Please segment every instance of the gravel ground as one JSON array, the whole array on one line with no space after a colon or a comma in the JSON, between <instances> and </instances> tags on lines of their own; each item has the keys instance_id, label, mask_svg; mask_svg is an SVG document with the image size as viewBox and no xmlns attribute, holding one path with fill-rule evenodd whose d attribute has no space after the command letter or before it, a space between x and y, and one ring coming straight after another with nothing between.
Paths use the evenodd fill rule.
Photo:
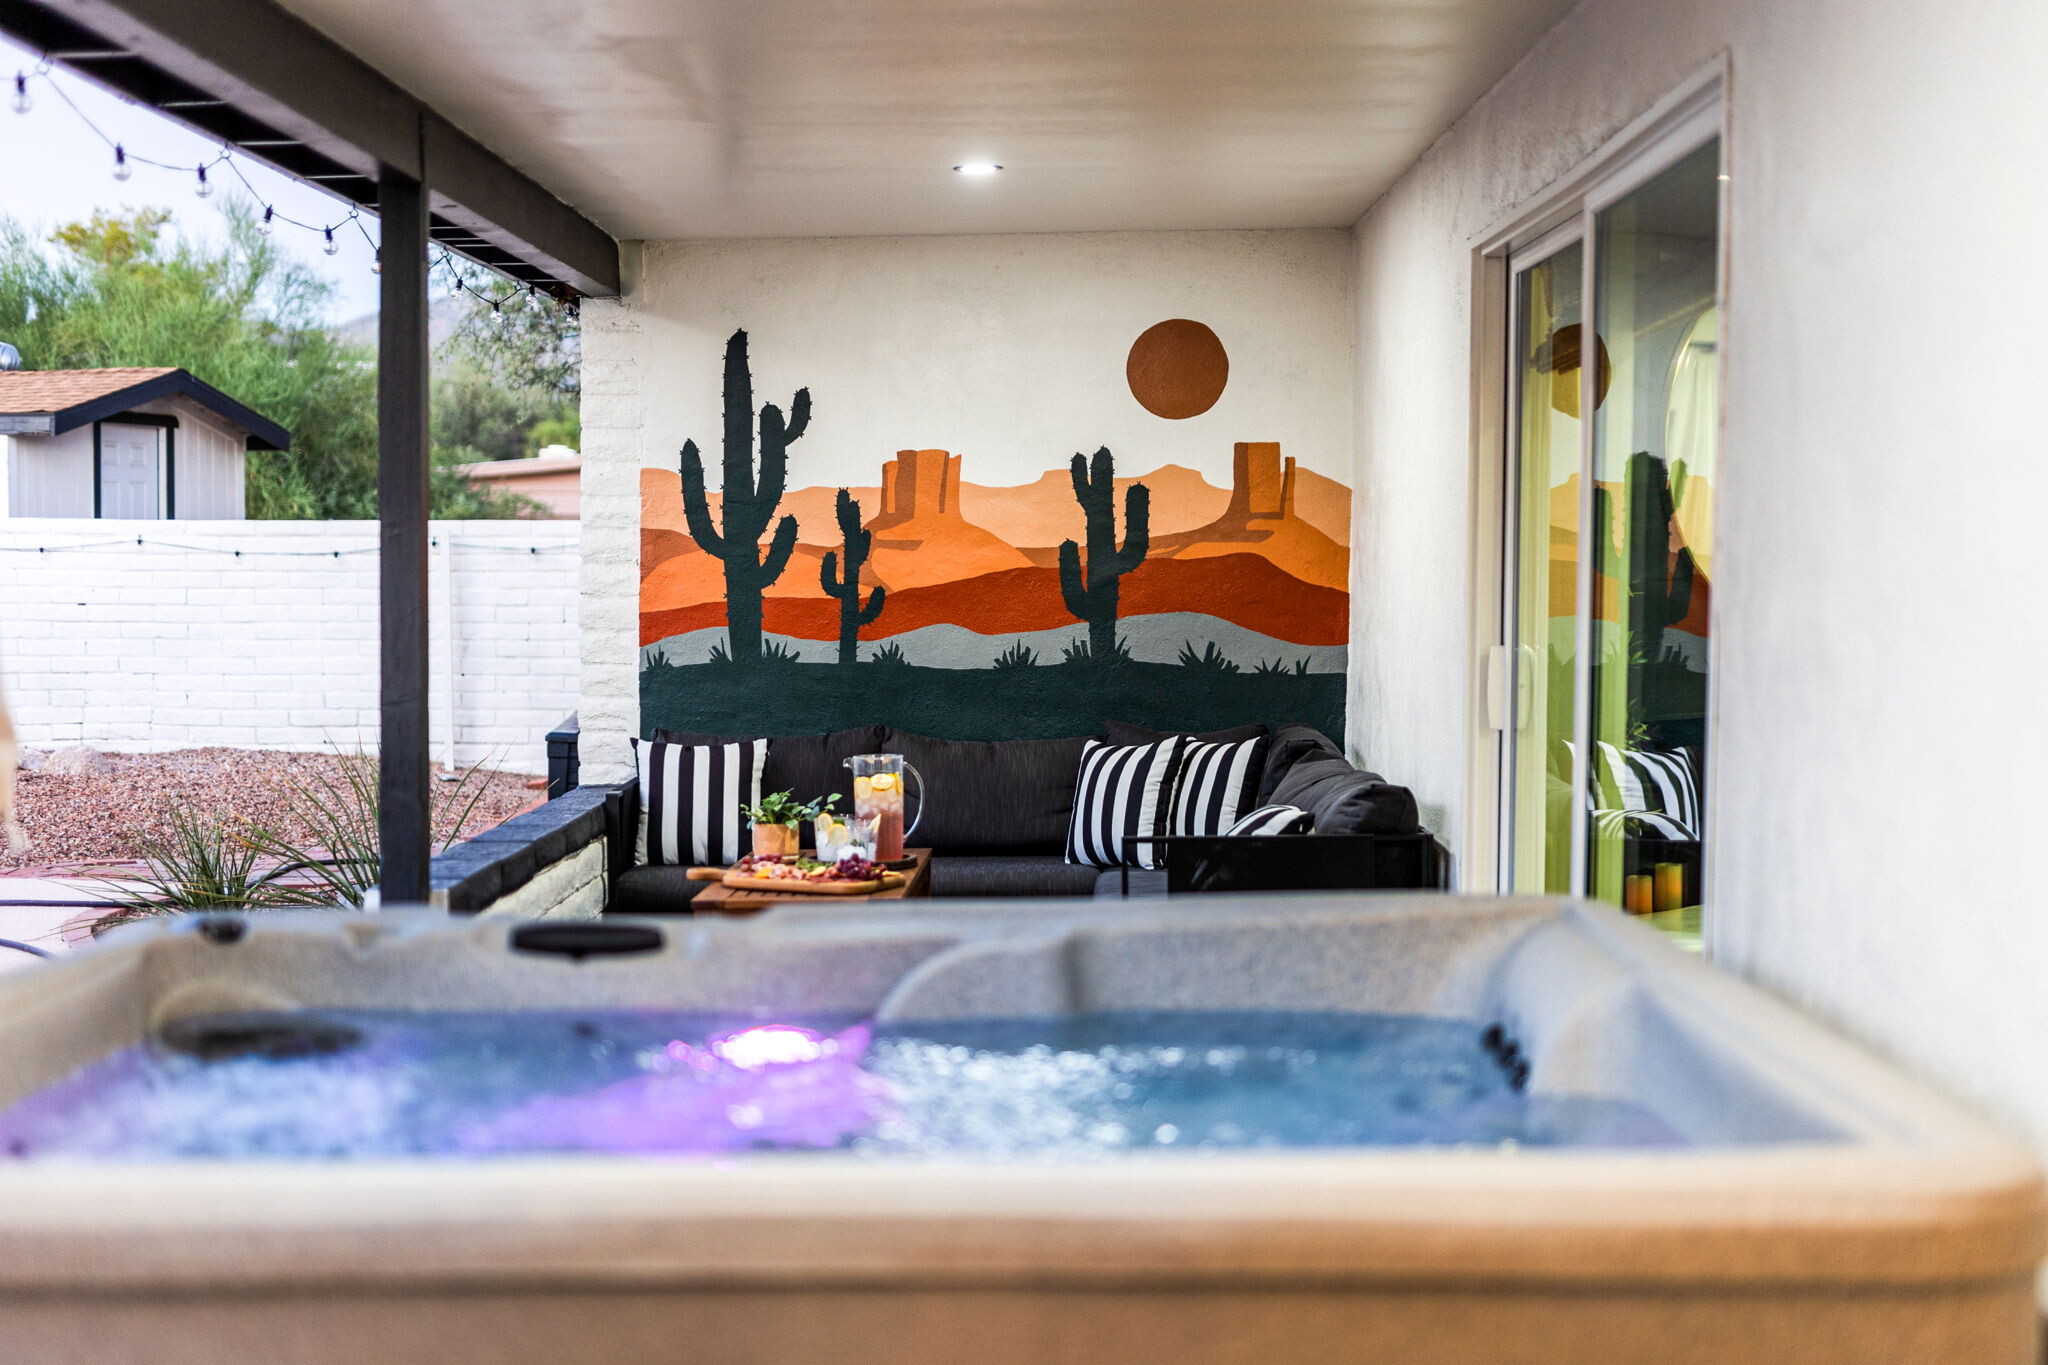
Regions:
<instances>
[{"instance_id":1,"label":"gravel ground","mask_svg":"<svg viewBox=\"0 0 2048 1365\"><path fill-rule=\"evenodd\" d=\"M253 820L281 830L295 840L306 840L309 832L289 817L293 785L314 785L322 775L338 783L345 759L338 755L211 748L155 754L105 754L112 772L99 776L65 776L35 770L20 773L21 820L31 845L21 857L10 858L0 846L0 870L125 862L136 858L135 832L162 829L166 812L177 803L222 817ZM525 775L479 771L471 780L471 791L480 783L483 792L462 833L475 834L542 800L545 792L528 789ZM442 834L455 813L444 810ZM39 761L48 755L31 752L24 760Z\"/></svg>"}]
</instances>

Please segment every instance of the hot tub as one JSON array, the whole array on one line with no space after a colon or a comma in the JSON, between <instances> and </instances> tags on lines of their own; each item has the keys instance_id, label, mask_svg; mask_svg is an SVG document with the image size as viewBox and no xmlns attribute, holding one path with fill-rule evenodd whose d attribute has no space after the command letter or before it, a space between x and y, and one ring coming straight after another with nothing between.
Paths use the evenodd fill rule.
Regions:
<instances>
[{"instance_id":1,"label":"hot tub","mask_svg":"<svg viewBox=\"0 0 2048 1365\"><path fill-rule=\"evenodd\" d=\"M1546 900L1314 897L1138 910L1023 906L786 907L752 921L521 925L430 916L226 918L124 930L78 958L0 981L0 1198L0 1359L101 1362L886 1362L1699 1362L2016 1364L2034 1359L2034 1273L2043 1251L2042 1189L2027 1150L1764 996L1698 965L1607 909ZM1607 1142L1595 1124L1545 1147L1501 1138L1265 1146L1152 1130L1102 1149L912 1150L809 1121L840 1092L800 1088L803 1124L738 1099L725 1111L762 1126L764 1150L713 1142L700 1154L546 1151L553 1100L477 1131L500 1140L435 1156L141 1158L76 1151L49 1106L138 1051L236 1035L249 1019L350 1021L507 1009L569 1022L675 1010L732 1025L708 1046L679 1040L652 1065L701 1068L690 1083L831 1074L866 1087L883 1039L909 1029L965 1068L996 1064L946 1034L1034 1020L1054 1043L1029 1056L1095 1067L1105 1053L1065 1048L1076 1021L1241 1018L1253 1052L1274 1020L1381 1018L1481 1038L1521 1116L1600 1104L1642 1120Z\"/></svg>"}]
</instances>

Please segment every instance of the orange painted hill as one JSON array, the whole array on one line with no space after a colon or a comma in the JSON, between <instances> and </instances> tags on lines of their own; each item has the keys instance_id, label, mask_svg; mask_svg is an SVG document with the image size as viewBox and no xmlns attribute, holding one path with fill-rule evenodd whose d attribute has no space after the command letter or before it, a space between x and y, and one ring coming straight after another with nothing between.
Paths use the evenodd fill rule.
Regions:
<instances>
[{"instance_id":1,"label":"orange painted hill","mask_svg":"<svg viewBox=\"0 0 2048 1365\"><path fill-rule=\"evenodd\" d=\"M1026 548L1056 547L1063 540L1084 535L1084 519L1074 493L1068 468L1051 469L1031 483L1013 486L987 486L965 483L960 490L961 513L969 521L987 529L1011 545ZM1143 475L1116 478L1120 508L1125 490L1141 482L1150 490L1152 528L1154 535L1193 529L1221 515L1231 499L1229 490L1211 485L1195 470L1171 464Z\"/></svg>"},{"instance_id":2,"label":"orange painted hill","mask_svg":"<svg viewBox=\"0 0 2048 1365\"><path fill-rule=\"evenodd\" d=\"M1122 614L1127 617L1197 610L1288 643L1307 646L1343 644L1348 638L1348 595L1295 579L1256 554L1148 561L1122 580ZM1081 625L1065 607L1056 570L1027 566L956 582L892 591L880 619L860 633L863 640L879 640L934 624L958 625L984 635L1019 634ZM764 625L769 632L813 641L838 638L838 602L821 596L770 595L764 602ZM642 595L641 644L652 644L676 634L725 624L721 600L658 606Z\"/></svg>"},{"instance_id":3,"label":"orange painted hill","mask_svg":"<svg viewBox=\"0 0 2048 1365\"><path fill-rule=\"evenodd\" d=\"M662 469L642 469L640 482L642 506L642 574L649 574L670 557L683 554L701 554L688 530L678 471ZM799 520L798 544L830 549L841 543L836 518L837 487L809 487L785 492L776 516L793 515ZM880 489L868 485L847 490L860 502L864 519L872 519L880 506ZM715 523L723 502L720 493L705 495Z\"/></svg>"},{"instance_id":4,"label":"orange painted hill","mask_svg":"<svg viewBox=\"0 0 2048 1365\"><path fill-rule=\"evenodd\" d=\"M1351 489L1334 479L1305 468L1297 468L1296 514L1305 522L1348 550L1351 543Z\"/></svg>"}]
</instances>

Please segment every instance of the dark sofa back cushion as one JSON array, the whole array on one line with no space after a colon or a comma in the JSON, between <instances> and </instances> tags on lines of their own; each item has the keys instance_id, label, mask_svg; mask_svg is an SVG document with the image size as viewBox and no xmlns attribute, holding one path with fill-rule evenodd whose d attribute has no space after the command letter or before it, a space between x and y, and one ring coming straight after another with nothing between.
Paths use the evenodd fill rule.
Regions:
<instances>
[{"instance_id":1,"label":"dark sofa back cushion","mask_svg":"<svg viewBox=\"0 0 2048 1365\"><path fill-rule=\"evenodd\" d=\"M840 798L837 810L851 811L852 775L843 760L857 754L884 751L885 726L860 726L822 735L771 736L761 782L763 794L790 791L798 801L809 802L836 793ZM652 737L658 741L689 744L729 743L737 739L757 736L717 736L658 729Z\"/></svg>"},{"instance_id":2,"label":"dark sofa back cushion","mask_svg":"<svg viewBox=\"0 0 2048 1365\"><path fill-rule=\"evenodd\" d=\"M1105 723L1105 739L1110 745L1122 747L1155 743L1182 734L1196 741L1207 743L1237 743L1267 737L1268 727L1261 722L1207 732L1161 731L1127 722L1111 721Z\"/></svg>"},{"instance_id":3,"label":"dark sofa back cushion","mask_svg":"<svg viewBox=\"0 0 2048 1365\"><path fill-rule=\"evenodd\" d=\"M1071 819L1080 755L1088 737L983 742L949 740L887 729L877 751L903 754L929 786L930 801L909 844L939 850L1002 850L1056 853L1063 849ZM912 802L913 810L923 798L922 792Z\"/></svg>"},{"instance_id":4,"label":"dark sofa back cushion","mask_svg":"<svg viewBox=\"0 0 2048 1365\"><path fill-rule=\"evenodd\" d=\"M1302 723L1288 723L1280 726L1273 732L1267 753L1264 771L1257 795L1257 805L1273 804L1279 784L1293 766L1302 759L1320 754L1343 758L1343 751L1337 743L1312 726Z\"/></svg>"},{"instance_id":5,"label":"dark sofa back cushion","mask_svg":"<svg viewBox=\"0 0 2048 1365\"><path fill-rule=\"evenodd\" d=\"M1312 813L1316 834L1409 834L1419 830L1418 810L1410 790L1387 783L1379 775L1354 769L1341 755L1313 755L1297 760L1277 784L1274 803L1297 806Z\"/></svg>"}]
</instances>

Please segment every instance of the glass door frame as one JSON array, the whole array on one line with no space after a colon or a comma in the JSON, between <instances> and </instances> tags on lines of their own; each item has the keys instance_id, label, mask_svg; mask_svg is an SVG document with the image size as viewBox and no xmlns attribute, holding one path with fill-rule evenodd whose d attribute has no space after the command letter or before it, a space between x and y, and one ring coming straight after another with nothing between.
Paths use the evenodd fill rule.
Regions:
<instances>
[{"instance_id":1,"label":"glass door frame","mask_svg":"<svg viewBox=\"0 0 2048 1365\"><path fill-rule=\"evenodd\" d=\"M1516 340L1522 336L1522 275L1568 250L1586 251L1587 227L1583 215L1576 215L1529 241L1514 246L1506 253L1506 344L1499 349L1505 389L1500 495L1501 571L1498 575L1500 640L1489 656L1490 723L1498 729L1498 797L1495 881L1498 890L1511 890L1516 843L1513 819L1516 771L1515 733L1521 728L1531 689L1524 676L1518 615L1522 585L1517 577L1522 555L1522 372ZM1574 849L1571 886L1583 886L1577 845L1586 836L1576 801L1571 836ZM1584 700L1577 668L1573 671L1574 737ZM1582 277L1580 307L1582 334L1591 330L1588 293ZM1580 413L1589 415L1587 378L1595 367L1581 365ZM1583 471L1589 450L1584 434L1593 424L1582 419L1577 463ZM1587 491L1582 480L1578 526L1588 526ZM1576 599L1584 600L1584 574L1574 588ZM1574 765L1573 783L1583 784L1585 774ZM1573 646L1581 655L1587 642L1581 637Z\"/></svg>"},{"instance_id":2,"label":"glass door frame","mask_svg":"<svg viewBox=\"0 0 2048 1365\"><path fill-rule=\"evenodd\" d=\"M1576 244L1582 258L1581 324L1591 331L1598 315L1598 214L1715 139L1720 139L1720 239L1716 289L1725 349L1729 187L1725 57L1705 66L1559 181L1491 229L1474 247L1474 366L1472 624L1475 663L1468 732L1468 794L1460 853L1467 890L1512 891L1512 770L1517 710L1515 602L1519 556L1517 513L1519 418L1516 290L1521 272ZM1585 792L1590 760L1591 669L1583 665L1593 644L1593 616L1580 609L1575 625L1572 791ZM1580 366L1579 528L1592 526L1596 432L1594 396L1598 365ZM1570 885L1581 895L1588 882L1588 809L1576 794L1572 801ZM1719 630L1708 636L1708 773L1716 770ZM1592 601L1595 558L1582 544L1577 560L1576 602ZM1703 848L1708 885L1714 884L1712 834ZM1715 783L1708 783L1706 826L1712 831Z\"/></svg>"}]
</instances>

